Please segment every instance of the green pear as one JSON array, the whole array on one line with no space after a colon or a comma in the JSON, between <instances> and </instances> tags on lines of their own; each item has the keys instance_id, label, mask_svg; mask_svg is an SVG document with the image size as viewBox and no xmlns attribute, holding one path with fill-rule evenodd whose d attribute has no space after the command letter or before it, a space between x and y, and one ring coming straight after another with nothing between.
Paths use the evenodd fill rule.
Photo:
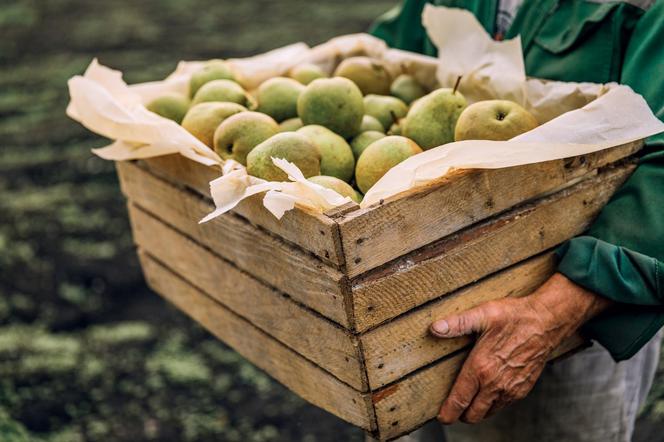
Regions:
<instances>
[{"instance_id":1,"label":"green pear","mask_svg":"<svg viewBox=\"0 0 664 442\"><path fill-rule=\"evenodd\" d=\"M320 176L309 177L308 180L329 189L333 190L342 196L350 198L357 203L361 203L361 198L360 194L347 183L335 177L331 176L319 175Z\"/></svg>"},{"instance_id":2,"label":"green pear","mask_svg":"<svg viewBox=\"0 0 664 442\"><path fill-rule=\"evenodd\" d=\"M191 76L189 86L189 91L190 97L194 97L200 87L210 81L222 79L235 80L235 76L231 67L229 64L222 60L210 60L200 69L194 72Z\"/></svg>"},{"instance_id":3,"label":"green pear","mask_svg":"<svg viewBox=\"0 0 664 442\"><path fill-rule=\"evenodd\" d=\"M399 136L387 136L374 142L367 147L359 158L356 167L355 176L357 185L364 194L381 178L393 167L410 157L422 151L418 145L413 141L405 137Z\"/></svg>"},{"instance_id":4,"label":"green pear","mask_svg":"<svg viewBox=\"0 0 664 442\"><path fill-rule=\"evenodd\" d=\"M290 118L297 117L297 104L298 98L305 87L302 84L291 78L281 77L276 77L267 80L260 85L257 92L258 107L258 111L268 114L277 121L280 122Z\"/></svg>"},{"instance_id":5,"label":"green pear","mask_svg":"<svg viewBox=\"0 0 664 442\"><path fill-rule=\"evenodd\" d=\"M321 155L321 160L320 167L322 175L333 176L347 182L352 178L355 165L355 160L351 149L348 143L340 136L325 127L318 125L307 125L297 130L297 133L305 136L317 146Z\"/></svg>"},{"instance_id":6,"label":"green pear","mask_svg":"<svg viewBox=\"0 0 664 442\"><path fill-rule=\"evenodd\" d=\"M270 116L256 112L241 112L225 119L217 128L214 134L214 150L223 160L232 159L246 166L246 158L249 152L256 146L280 131L278 124Z\"/></svg>"},{"instance_id":7,"label":"green pear","mask_svg":"<svg viewBox=\"0 0 664 442\"><path fill-rule=\"evenodd\" d=\"M350 144L355 158L357 160L366 148L375 141L382 138L386 136L384 133L377 131L367 131L361 133L354 137Z\"/></svg>"},{"instance_id":8,"label":"green pear","mask_svg":"<svg viewBox=\"0 0 664 442\"><path fill-rule=\"evenodd\" d=\"M194 96L192 103L193 105L204 102L232 102L245 106L249 103L247 99L248 95L244 89L237 83L233 81L224 79L213 80L206 83L200 87Z\"/></svg>"},{"instance_id":9,"label":"green pear","mask_svg":"<svg viewBox=\"0 0 664 442\"><path fill-rule=\"evenodd\" d=\"M247 171L250 175L270 181L288 181L288 175L273 163L272 157L283 159L295 164L306 177L320 175L320 162L321 156L317 147L305 136L297 133L287 132L277 134L269 138L251 150L247 156Z\"/></svg>"},{"instance_id":10,"label":"green pear","mask_svg":"<svg viewBox=\"0 0 664 442\"><path fill-rule=\"evenodd\" d=\"M454 132L457 120L467 103L465 99L461 93L448 88L438 89L419 99L410 108L402 127L403 135L414 140L421 148L426 150L435 147L454 141Z\"/></svg>"},{"instance_id":11,"label":"green pear","mask_svg":"<svg viewBox=\"0 0 664 442\"><path fill-rule=\"evenodd\" d=\"M314 80L307 86L298 99L297 108L298 114L305 125L317 124L325 127L347 139L355 135L359 132L364 112L362 95L358 87L350 80L340 77Z\"/></svg>"},{"instance_id":12,"label":"green pear","mask_svg":"<svg viewBox=\"0 0 664 442\"><path fill-rule=\"evenodd\" d=\"M181 125L193 135L209 147L213 147L213 138L215 131L222 121L233 115L247 110L246 108L236 103L224 102L207 102L197 104L191 107L185 115L182 121Z\"/></svg>"},{"instance_id":13,"label":"green pear","mask_svg":"<svg viewBox=\"0 0 664 442\"><path fill-rule=\"evenodd\" d=\"M412 75L402 74L397 77L392 83L390 87L390 94L400 99L407 104L410 105L413 101L426 95L426 90Z\"/></svg>"},{"instance_id":14,"label":"green pear","mask_svg":"<svg viewBox=\"0 0 664 442\"><path fill-rule=\"evenodd\" d=\"M308 64L304 64L296 66L290 70L289 75L292 78L304 85L308 85L310 83L314 80L320 78L326 78L327 76L320 67L316 65L307 63Z\"/></svg>"},{"instance_id":15,"label":"green pear","mask_svg":"<svg viewBox=\"0 0 664 442\"><path fill-rule=\"evenodd\" d=\"M188 98L183 95L175 93L168 93L154 99L146 105L147 109L163 117L174 121L179 124L188 110L190 103Z\"/></svg>"},{"instance_id":16,"label":"green pear","mask_svg":"<svg viewBox=\"0 0 664 442\"><path fill-rule=\"evenodd\" d=\"M385 95L389 94L390 86L392 80L390 74L382 61L363 56L358 56L345 59L338 65L333 76L345 77L353 81L360 89L364 95L371 94Z\"/></svg>"},{"instance_id":17,"label":"green pear","mask_svg":"<svg viewBox=\"0 0 664 442\"><path fill-rule=\"evenodd\" d=\"M406 115L408 111L408 106L398 98L390 96L370 94L364 97L364 103L365 113L379 120L383 127L383 131L388 130L394 122Z\"/></svg>"},{"instance_id":18,"label":"green pear","mask_svg":"<svg viewBox=\"0 0 664 442\"><path fill-rule=\"evenodd\" d=\"M360 128L360 133L368 131L375 131L384 132L385 129L380 121L376 118L370 115L364 115L362 121Z\"/></svg>"},{"instance_id":19,"label":"green pear","mask_svg":"<svg viewBox=\"0 0 664 442\"><path fill-rule=\"evenodd\" d=\"M514 102L506 100L486 100L469 105L460 115L455 127L455 140L487 140L504 141L531 130L538 126L538 122L534 116L521 106Z\"/></svg>"},{"instance_id":20,"label":"green pear","mask_svg":"<svg viewBox=\"0 0 664 442\"><path fill-rule=\"evenodd\" d=\"M305 125L300 118L295 117L285 120L279 124L279 132L287 132L296 131Z\"/></svg>"}]
</instances>

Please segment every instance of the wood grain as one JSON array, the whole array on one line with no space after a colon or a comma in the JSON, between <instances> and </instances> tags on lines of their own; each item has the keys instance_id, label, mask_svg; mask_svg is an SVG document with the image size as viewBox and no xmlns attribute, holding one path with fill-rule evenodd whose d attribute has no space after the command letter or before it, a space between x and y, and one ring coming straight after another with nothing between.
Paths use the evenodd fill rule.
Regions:
<instances>
[{"instance_id":1,"label":"wood grain","mask_svg":"<svg viewBox=\"0 0 664 442\"><path fill-rule=\"evenodd\" d=\"M298 207L288 212L279 220L263 207L262 201L263 195L256 195L245 200L233 209L233 213L241 216L251 223L293 243L317 256L323 260L339 267L343 265L343 257L337 235L335 222L325 215L310 212ZM188 187L206 198L210 198L209 182L219 177L221 173L216 168L205 166L190 160L180 155L169 155L140 161L140 166L144 168L174 184Z\"/></svg>"},{"instance_id":2,"label":"wood grain","mask_svg":"<svg viewBox=\"0 0 664 442\"><path fill-rule=\"evenodd\" d=\"M461 171L430 185L420 187L393 197L376 206L351 212L338 219L345 258L347 274L352 277L367 271L488 217L499 213L520 203L556 190L600 167L632 154L642 146L642 142L635 142L588 155L567 159L500 169L474 170Z\"/></svg>"},{"instance_id":3,"label":"wood grain","mask_svg":"<svg viewBox=\"0 0 664 442\"><path fill-rule=\"evenodd\" d=\"M364 331L426 302L554 246L584 231L615 191L634 170L634 165L625 165L604 171L592 178L499 216L478 224L405 256L384 267L372 271L353 280L352 285L354 313L357 330Z\"/></svg>"},{"instance_id":4,"label":"wood grain","mask_svg":"<svg viewBox=\"0 0 664 442\"><path fill-rule=\"evenodd\" d=\"M367 430L373 430L373 416L367 395L359 392L345 384L257 328L247 321L226 308L161 265L144 253L140 253L142 266L149 285L155 290L251 362L307 401L332 413L344 420Z\"/></svg>"},{"instance_id":5,"label":"wood grain","mask_svg":"<svg viewBox=\"0 0 664 442\"><path fill-rule=\"evenodd\" d=\"M429 326L434 320L464 311L488 301L508 297L518 297L530 294L555 272L556 259L553 253L546 253L514 266L480 281L441 299L400 317L367 333L361 337L370 388L375 390L464 347L472 342L472 338L468 336L444 340L433 338L429 332Z\"/></svg>"},{"instance_id":6,"label":"wood grain","mask_svg":"<svg viewBox=\"0 0 664 442\"><path fill-rule=\"evenodd\" d=\"M137 207L129 204L130 214L136 244L181 277L266 333L358 390L366 390L366 384L355 337L349 332L265 285L221 259Z\"/></svg>"},{"instance_id":7,"label":"wood grain","mask_svg":"<svg viewBox=\"0 0 664 442\"><path fill-rule=\"evenodd\" d=\"M437 416L441 403L447 396L470 350L464 350L380 390L376 391L372 395L377 421L378 431L377 440L389 440L410 432ZM564 342L551 356L552 364L558 358L580 346L586 345L586 341L578 335L574 335Z\"/></svg>"},{"instance_id":8,"label":"wood grain","mask_svg":"<svg viewBox=\"0 0 664 442\"><path fill-rule=\"evenodd\" d=\"M349 320L346 309L342 286L344 277L341 272L299 248L286 243L230 213L204 224L198 224L199 220L213 209L212 203L189 190L177 187L128 162L116 163L123 192L133 202L225 259L269 285L289 294L293 298L340 324L349 327Z\"/></svg>"}]
</instances>

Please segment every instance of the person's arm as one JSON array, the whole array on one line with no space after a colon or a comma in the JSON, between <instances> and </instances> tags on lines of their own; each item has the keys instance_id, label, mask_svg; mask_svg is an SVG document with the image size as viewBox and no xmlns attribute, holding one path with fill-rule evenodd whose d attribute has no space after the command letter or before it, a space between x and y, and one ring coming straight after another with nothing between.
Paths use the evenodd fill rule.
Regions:
<instances>
[{"instance_id":1,"label":"person's arm","mask_svg":"<svg viewBox=\"0 0 664 442\"><path fill-rule=\"evenodd\" d=\"M587 323L583 329L586 335L602 344L616 360L629 359L664 325L664 134L660 134L646 141L646 152L634 174L612 198L585 236L572 239L559 249L560 262L558 270L576 283L591 291L620 303L620 307ZM664 120L664 90L661 86L661 76L664 71L664 53L661 49L661 43L664 39L664 23L660 20L664 13L664 1L659 1L646 12L637 25L625 53L621 82L630 86L644 97L659 118Z\"/></svg>"}]
</instances>

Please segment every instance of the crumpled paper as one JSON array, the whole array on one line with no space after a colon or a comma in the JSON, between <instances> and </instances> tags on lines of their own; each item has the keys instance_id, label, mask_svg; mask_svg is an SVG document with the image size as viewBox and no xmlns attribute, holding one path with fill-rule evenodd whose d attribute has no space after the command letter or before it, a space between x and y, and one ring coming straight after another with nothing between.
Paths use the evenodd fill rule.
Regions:
<instances>
[{"instance_id":1,"label":"crumpled paper","mask_svg":"<svg viewBox=\"0 0 664 442\"><path fill-rule=\"evenodd\" d=\"M585 154L653 135L664 130L664 126L652 113L643 99L627 87L614 84L568 83L526 78L519 38L501 42L493 41L472 14L464 10L427 5L423 13L423 22L432 41L439 48L439 59L388 48L383 41L366 34L357 34L338 37L314 48L298 43L250 58L230 60L240 82L250 91L268 78L286 74L293 66L306 62L318 65L329 74L342 59L356 55L367 55L382 60L393 75L409 72L430 89L436 86L451 87L461 74L460 90L471 103L479 100L501 98L516 101L531 111L543 125L508 142L468 141L444 145L413 157L390 170L367 194L360 206L364 208L416 186L438 179L455 169L507 167ZM211 192L216 208L204 221L229 211L243 199L258 193L265 193L263 204L278 218L296 206L322 212L350 201L336 193L307 181L295 165L275 159L275 164L287 173L291 181L282 183L268 182L249 176L243 166L231 161L224 162L210 149L177 124L146 111L144 104L166 92L187 93L190 74L201 66L203 62L182 62L166 80L127 86L120 73L100 65L94 60L83 76L72 77L69 82L71 101L66 113L89 129L116 141L109 146L93 151L104 159L129 160L178 153L206 165L218 167L223 175L211 183Z\"/></svg>"}]
</instances>

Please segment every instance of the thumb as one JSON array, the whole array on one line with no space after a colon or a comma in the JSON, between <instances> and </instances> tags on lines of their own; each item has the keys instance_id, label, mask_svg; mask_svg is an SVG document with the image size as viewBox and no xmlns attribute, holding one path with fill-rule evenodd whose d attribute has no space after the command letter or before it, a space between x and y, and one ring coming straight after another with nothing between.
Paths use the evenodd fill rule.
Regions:
<instances>
[{"instance_id":1,"label":"thumb","mask_svg":"<svg viewBox=\"0 0 664 442\"><path fill-rule=\"evenodd\" d=\"M430 331L435 337L446 338L450 338L462 336L483 331L486 323L485 319L484 310L480 306L467 311L441 319L435 321L431 324Z\"/></svg>"}]
</instances>

